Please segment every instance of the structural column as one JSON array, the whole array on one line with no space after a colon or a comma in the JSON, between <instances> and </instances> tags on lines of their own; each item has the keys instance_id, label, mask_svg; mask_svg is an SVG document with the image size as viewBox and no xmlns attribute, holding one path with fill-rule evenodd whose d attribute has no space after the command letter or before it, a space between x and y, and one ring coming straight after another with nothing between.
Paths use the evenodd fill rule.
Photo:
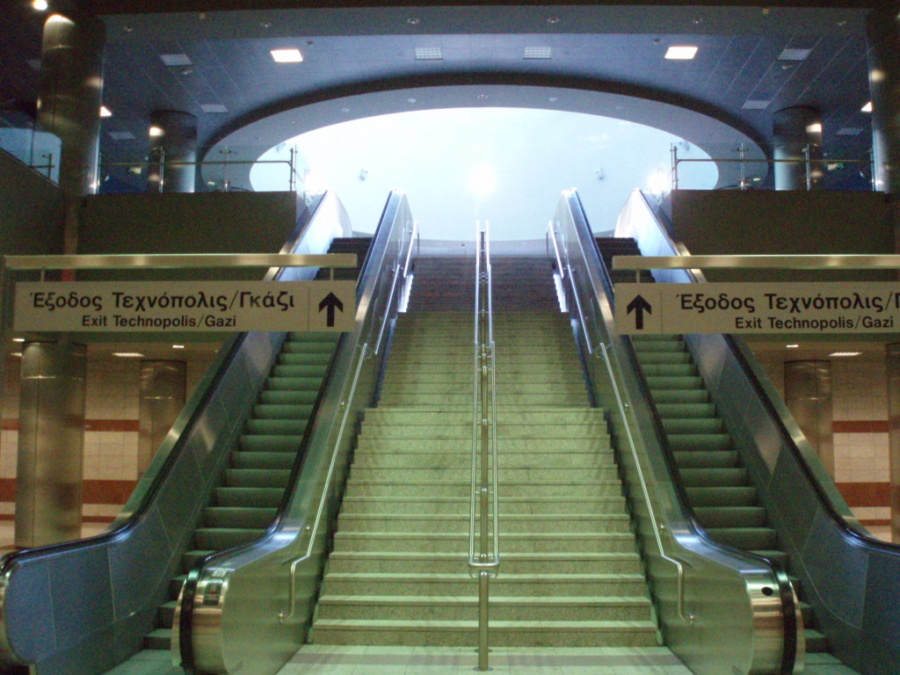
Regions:
<instances>
[{"instance_id":1,"label":"structural column","mask_svg":"<svg viewBox=\"0 0 900 675\"><path fill-rule=\"evenodd\" d=\"M195 192L197 129L197 118L190 113L175 111L157 111L152 113L150 131L151 161L148 178L148 192L167 192L190 193Z\"/></svg>"},{"instance_id":2,"label":"structural column","mask_svg":"<svg viewBox=\"0 0 900 675\"><path fill-rule=\"evenodd\" d=\"M63 247L65 254L77 253L78 231L78 210L82 196L97 192L100 120L99 113L102 101L102 54L105 37L105 27L98 19L74 13L67 16L60 14L50 15L45 24L43 38L38 123L43 129L56 135L61 140L60 185L66 197L66 216Z\"/></svg>"},{"instance_id":3,"label":"structural column","mask_svg":"<svg viewBox=\"0 0 900 675\"><path fill-rule=\"evenodd\" d=\"M186 380L186 364L182 361L160 360L146 360L141 362L140 379L138 465L138 478L146 472L157 450L167 435L185 403Z\"/></svg>"},{"instance_id":4,"label":"structural column","mask_svg":"<svg viewBox=\"0 0 900 675\"><path fill-rule=\"evenodd\" d=\"M889 7L873 10L867 18L867 31L869 43L869 68L870 90L873 105L872 109L874 182L877 190L896 195L900 194L900 3L894 3Z\"/></svg>"},{"instance_id":5,"label":"structural column","mask_svg":"<svg viewBox=\"0 0 900 675\"><path fill-rule=\"evenodd\" d=\"M886 346L886 363L888 394L888 408L889 430L891 502L891 523L892 541L900 543L900 344L896 343Z\"/></svg>"},{"instance_id":6,"label":"structural column","mask_svg":"<svg viewBox=\"0 0 900 675\"><path fill-rule=\"evenodd\" d=\"M784 366L785 402L807 439L814 449L829 475L835 478L835 465L833 435L833 409L831 367L830 361L811 361L787 361Z\"/></svg>"},{"instance_id":7,"label":"structural column","mask_svg":"<svg viewBox=\"0 0 900 675\"><path fill-rule=\"evenodd\" d=\"M33 342L25 345L23 351L20 401L15 534L15 545L21 547L40 546L79 538L82 514L83 436L85 401L86 350L83 345L59 342Z\"/></svg>"},{"instance_id":8,"label":"structural column","mask_svg":"<svg viewBox=\"0 0 900 675\"><path fill-rule=\"evenodd\" d=\"M775 141L774 154L775 164L774 169L776 190L802 190L822 188L824 175L822 157L822 127L819 110L808 107L791 107L776 112L773 117L773 127Z\"/></svg>"}]
</instances>

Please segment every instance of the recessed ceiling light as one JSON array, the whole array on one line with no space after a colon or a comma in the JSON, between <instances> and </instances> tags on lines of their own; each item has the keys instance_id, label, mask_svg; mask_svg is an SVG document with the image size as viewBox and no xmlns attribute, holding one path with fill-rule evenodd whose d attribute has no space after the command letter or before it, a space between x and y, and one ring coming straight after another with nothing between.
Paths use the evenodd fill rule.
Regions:
<instances>
[{"instance_id":1,"label":"recessed ceiling light","mask_svg":"<svg viewBox=\"0 0 900 675\"><path fill-rule=\"evenodd\" d=\"M441 47L415 47L415 60L443 60L443 56Z\"/></svg>"},{"instance_id":2,"label":"recessed ceiling light","mask_svg":"<svg viewBox=\"0 0 900 675\"><path fill-rule=\"evenodd\" d=\"M742 106L743 109L750 110L763 110L770 105L771 101L767 100L746 100Z\"/></svg>"},{"instance_id":3,"label":"recessed ceiling light","mask_svg":"<svg viewBox=\"0 0 900 675\"><path fill-rule=\"evenodd\" d=\"M12 342L19 343L23 343L25 342L25 338L19 337L12 339Z\"/></svg>"},{"instance_id":4,"label":"recessed ceiling light","mask_svg":"<svg viewBox=\"0 0 900 675\"><path fill-rule=\"evenodd\" d=\"M836 351L829 354L829 357L854 357L858 356L862 354L862 352L856 351Z\"/></svg>"},{"instance_id":5,"label":"recessed ceiling light","mask_svg":"<svg viewBox=\"0 0 900 675\"><path fill-rule=\"evenodd\" d=\"M113 352L113 356L121 358L144 358L145 354L138 352Z\"/></svg>"},{"instance_id":6,"label":"recessed ceiling light","mask_svg":"<svg viewBox=\"0 0 900 675\"><path fill-rule=\"evenodd\" d=\"M416 17L409 17L405 22L409 25L417 25L420 23L420 19Z\"/></svg>"},{"instance_id":7,"label":"recessed ceiling light","mask_svg":"<svg viewBox=\"0 0 900 675\"><path fill-rule=\"evenodd\" d=\"M869 113L873 112L873 103L870 101L864 105L861 109L862 112Z\"/></svg>"},{"instance_id":8,"label":"recessed ceiling light","mask_svg":"<svg viewBox=\"0 0 900 675\"><path fill-rule=\"evenodd\" d=\"M552 48L549 46L532 46L524 48L524 53L523 58L526 59L548 60L552 58Z\"/></svg>"},{"instance_id":9,"label":"recessed ceiling light","mask_svg":"<svg viewBox=\"0 0 900 675\"><path fill-rule=\"evenodd\" d=\"M101 106L100 109L99 114L101 118L105 118L112 117L113 113L105 106Z\"/></svg>"},{"instance_id":10,"label":"recessed ceiling light","mask_svg":"<svg viewBox=\"0 0 900 675\"><path fill-rule=\"evenodd\" d=\"M175 349L184 349L185 347L185 345L180 344L179 344L172 345L172 348Z\"/></svg>"},{"instance_id":11,"label":"recessed ceiling light","mask_svg":"<svg viewBox=\"0 0 900 675\"><path fill-rule=\"evenodd\" d=\"M277 63L299 63L303 61L302 55L298 49L294 48L288 48L284 49L274 49L270 51L273 60Z\"/></svg>"},{"instance_id":12,"label":"recessed ceiling light","mask_svg":"<svg viewBox=\"0 0 900 675\"><path fill-rule=\"evenodd\" d=\"M46 11L49 7L47 0L35 0L31 3L33 8L38 11Z\"/></svg>"},{"instance_id":13,"label":"recessed ceiling light","mask_svg":"<svg viewBox=\"0 0 900 675\"><path fill-rule=\"evenodd\" d=\"M155 138L163 136L165 132L163 128L155 125L149 127L148 133L151 138Z\"/></svg>"},{"instance_id":14,"label":"recessed ceiling light","mask_svg":"<svg viewBox=\"0 0 900 675\"><path fill-rule=\"evenodd\" d=\"M131 140L135 140L135 136L131 132L127 131L110 131L109 136L114 140L118 141Z\"/></svg>"},{"instance_id":15,"label":"recessed ceiling light","mask_svg":"<svg viewBox=\"0 0 900 675\"><path fill-rule=\"evenodd\" d=\"M813 49L798 48L785 48L777 58L780 61L804 61L810 54Z\"/></svg>"},{"instance_id":16,"label":"recessed ceiling light","mask_svg":"<svg viewBox=\"0 0 900 675\"><path fill-rule=\"evenodd\" d=\"M555 16L551 16L546 19L546 22L551 25L556 25L560 23L560 18Z\"/></svg>"},{"instance_id":17,"label":"recessed ceiling light","mask_svg":"<svg viewBox=\"0 0 900 675\"><path fill-rule=\"evenodd\" d=\"M682 45L674 45L669 47L664 57L669 60L692 60L696 55L698 51L698 46Z\"/></svg>"},{"instance_id":18,"label":"recessed ceiling light","mask_svg":"<svg viewBox=\"0 0 900 675\"><path fill-rule=\"evenodd\" d=\"M178 54L163 54L159 56L165 66L188 66L192 65L192 62L186 54L182 53Z\"/></svg>"},{"instance_id":19,"label":"recessed ceiling light","mask_svg":"<svg viewBox=\"0 0 900 675\"><path fill-rule=\"evenodd\" d=\"M798 344L788 344L784 347L787 349L795 349L799 348L800 345Z\"/></svg>"},{"instance_id":20,"label":"recessed ceiling light","mask_svg":"<svg viewBox=\"0 0 900 675\"><path fill-rule=\"evenodd\" d=\"M840 129L836 132L836 135L843 136L856 136L863 132L862 128L849 127L845 127Z\"/></svg>"},{"instance_id":21,"label":"recessed ceiling light","mask_svg":"<svg viewBox=\"0 0 900 675\"><path fill-rule=\"evenodd\" d=\"M221 104L201 104L201 109L204 113L211 114L223 114L228 112L227 108Z\"/></svg>"}]
</instances>

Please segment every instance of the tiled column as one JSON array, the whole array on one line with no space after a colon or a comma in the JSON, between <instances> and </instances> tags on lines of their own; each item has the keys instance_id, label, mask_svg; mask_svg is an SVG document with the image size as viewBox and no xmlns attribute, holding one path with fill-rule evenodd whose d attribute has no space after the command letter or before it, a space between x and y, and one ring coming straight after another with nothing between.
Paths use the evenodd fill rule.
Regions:
<instances>
[{"instance_id":1,"label":"tiled column","mask_svg":"<svg viewBox=\"0 0 900 675\"><path fill-rule=\"evenodd\" d=\"M195 192L196 167L197 118L189 113L176 111L154 111L151 116L150 138L151 152L151 161L148 178L148 192L167 192L190 193Z\"/></svg>"}]
</instances>

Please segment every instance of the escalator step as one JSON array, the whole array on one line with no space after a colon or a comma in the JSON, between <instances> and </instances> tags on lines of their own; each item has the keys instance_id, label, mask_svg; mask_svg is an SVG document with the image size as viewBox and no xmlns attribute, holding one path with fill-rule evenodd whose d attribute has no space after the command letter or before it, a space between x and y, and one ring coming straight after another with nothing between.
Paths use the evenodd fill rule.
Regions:
<instances>
[{"instance_id":1,"label":"escalator step","mask_svg":"<svg viewBox=\"0 0 900 675\"><path fill-rule=\"evenodd\" d=\"M691 362L690 355L687 351L640 351L640 360L642 367L648 364L681 364Z\"/></svg>"},{"instance_id":2,"label":"escalator step","mask_svg":"<svg viewBox=\"0 0 900 675\"><path fill-rule=\"evenodd\" d=\"M693 434L669 433L668 438L669 444L672 449L676 451L704 451L727 450L732 447L731 435L722 433L703 433Z\"/></svg>"},{"instance_id":3,"label":"escalator step","mask_svg":"<svg viewBox=\"0 0 900 675\"><path fill-rule=\"evenodd\" d=\"M702 378L698 376L651 376L646 378L648 384L655 398L657 390L695 390L703 388Z\"/></svg>"},{"instance_id":4,"label":"escalator step","mask_svg":"<svg viewBox=\"0 0 900 675\"><path fill-rule=\"evenodd\" d=\"M239 442L241 451L252 452L281 452L290 451L295 452L300 447L302 440L302 435L297 434L295 435L242 435Z\"/></svg>"},{"instance_id":5,"label":"escalator step","mask_svg":"<svg viewBox=\"0 0 900 675\"><path fill-rule=\"evenodd\" d=\"M775 530L770 528L754 528L706 528L709 535L717 542L746 551L775 549L778 547L777 534Z\"/></svg>"},{"instance_id":6,"label":"escalator step","mask_svg":"<svg viewBox=\"0 0 900 675\"><path fill-rule=\"evenodd\" d=\"M663 426L667 434L720 434L723 430L723 423L721 419L717 417L705 418L698 418L663 418Z\"/></svg>"},{"instance_id":7,"label":"escalator step","mask_svg":"<svg viewBox=\"0 0 900 675\"><path fill-rule=\"evenodd\" d=\"M259 402L263 404L294 405L307 405L311 406L314 402L306 392L274 389L272 390L265 390L260 393Z\"/></svg>"},{"instance_id":8,"label":"escalator step","mask_svg":"<svg viewBox=\"0 0 900 675\"><path fill-rule=\"evenodd\" d=\"M202 549L210 549L220 551L254 541L260 538L265 532L264 528L245 529L241 528L198 528L195 532L194 539L197 546Z\"/></svg>"},{"instance_id":9,"label":"escalator step","mask_svg":"<svg viewBox=\"0 0 900 675\"><path fill-rule=\"evenodd\" d=\"M749 552L779 563L785 568L787 568L789 561L789 555L784 551L776 549L757 549L751 550Z\"/></svg>"},{"instance_id":10,"label":"escalator step","mask_svg":"<svg viewBox=\"0 0 900 675\"><path fill-rule=\"evenodd\" d=\"M656 407L660 415L664 419L706 418L715 416L716 412L714 404L707 402L700 403L658 403Z\"/></svg>"},{"instance_id":11,"label":"escalator step","mask_svg":"<svg viewBox=\"0 0 900 675\"><path fill-rule=\"evenodd\" d=\"M277 508L282 500L284 491L283 487L274 488L232 487L220 487L215 489L215 504L220 507L233 508L261 507L268 508Z\"/></svg>"},{"instance_id":12,"label":"escalator step","mask_svg":"<svg viewBox=\"0 0 900 675\"><path fill-rule=\"evenodd\" d=\"M269 404L255 404L253 411L253 416L258 419L308 419L312 411L313 405Z\"/></svg>"},{"instance_id":13,"label":"escalator step","mask_svg":"<svg viewBox=\"0 0 900 675\"><path fill-rule=\"evenodd\" d=\"M272 377L266 378L265 387L266 391L292 391L299 395L299 399L295 402L311 404L315 402L318 392L318 385L313 389L310 388L309 382L310 378Z\"/></svg>"},{"instance_id":14,"label":"escalator step","mask_svg":"<svg viewBox=\"0 0 900 675\"><path fill-rule=\"evenodd\" d=\"M308 420L304 419L251 419L247 420L245 427L244 433L248 435L261 435L276 436L281 435L285 436L302 435L306 428Z\"/></svg>"},{"instance_id":15,"label":"escalator step","mask_svg":"<svg viewBox=\"0 0 900 675\"><path fill-rule=\"evenodd\" d=\"M645 363L642 358L641 367L647 377L694 377L697 373L696 367L692 362L682 363Z\"/></svg>"},{"instance_id":16,"label":"escalator step","mask_svg":"<svg viewBox=\"0 0 900 675\"><path fill-rule=\"evenodd\" d=\"M654 391L652 396L655 404L686 404L705 403L710 400L709 392L705 389L696 389L692 390L660 390Z\"/></svg>"},{"instance_id":17,"label":"escalator step","mask_svg":"<svg viewBox=\"0 0 900 675\"><path fill-rule=\"evenodd\" d=\"M296 460L296 452L292 450L282 452L238 452L232 453L232 467L240 469L285 469L290 470L293 466Z\"/></svg>"},{"instance_id":18,"label":"escalator step","mask_svg":"<svg viewBox=\"0 0 900 675\"><path fill-rule=\"evenodd\" d=\"M731 487L687 487L688 496L694 507L711 506L758 506L760 497L756 494L756 487L749 486Z\"/></svg>"},{"instance_id":19,"label":"escalator step","mask_svg":"<svg viewBox=\"0 0 900 675\"><path fill-rule=\"evenodd\" d=\"M289 478L291 472L288 470L267 470L245 469L226 469L225 474L225 484L230 487L278 487L283 488L286 484Z\"/></svg>"},{"instance_id":20,"label":"escalator step","mask_svg":"<svg viewBox=\"0 0 900 675\"><path fill-rule=\"evenodd\" d=\"M185 574L195 567L199 561L207 556L216 552L213 550L190 550L184 552L182 555L182 570Z\"/></svg>"},{"instance_id":21,"label":"escalator step","mask_svg":"<svg viewBox=\"0 0 900 675\"><path fill-rule=\"evenodd\" d=\"M204 510L203 521L204 526L213 528L264 529L270 525L277 514L277 507L247 507L243 508L233 507L218 507L209 507Z\"/></svg>"},{"instance_id":22,"label":"escalator step","mask_svg":"<svg viewBox=\"0 0 900 675\"><path fill-rule=\"evenodd\" d=\"M763 527L767 524L768 520L765 508L758 506L747 506L743 507L695 507L693 510L703 528L734 528Z\"/></svg>"},{"instance_id":23,"label":"escalator step","mask_svg":"<svg viewBox=\"0 0 900 675\"><path fill-rule=\"evenodd\" d=\"M676 462L680 469L703 468L732 468L740 466L740 458L737 451L721 450L714 451L678 451L674 452Z\"/></svg>"},{"instance_id":24,"label":"escalator step","mask_svg":"<svg viewBox=\"0 0 900 675\"><path fill-rule=\"evenodd\" d=\"M812 653L817 653L828 652L829 648L827 637L819 631L811 628L804 628L804 633L806 644L806 651Z\"/></svg>"},{"instance_id":25,"label":"escalator step","mask_svg":"<svg viewBox=\"0 0 900 675\"><path fill-rule=\"evenodd\" d=\"M172 629L159 628L146 635L144 639L144 648L154 650L169 650L171 647L172 633Z\"/></svg>"},{"instance_id":26,"label":"escalator step","mask_svg":"<svg viewBox=\"0 0 900 675\"><path fill-rule=\"evenodd\" d=\"M278 364L272 368L271 375L275 377L284 377L301 379L308 382L311 387L317 388L326 367L325 365L316 365L315 368L319 371L310 373L311 368L304 365L284 364Z\"/></svg>"},{"instance_id":27,"label":"escalator step","mask_svg":"<svg viewBox=\"0 0 900 675\"><path fill-rule=\"evenodd\" d=\"M301 353L286 353L282 352L279 356L277 361L279 365L288 366L295 369L296 375L306 377L322 376L327 368L328 363L314 363L310 362L309 355ZM322 361L318 357L316 361Z\"/></svg>"},{"instance_id":28,"label":"escalator step","mask_svg":"<svg viewBox=\"0 0 900 675\"><path fill-rule=\"evenodd\" d=\"M689 488L713 486L718 487L743 486L747 484L748 477L747 470L741 466L733 468L691 469L684 469L680 471L685 487Z\"/></svg>"},{"instance_id":29,"label":"escalator step","mask_svg":"<svg viewBox=\"0 0 900 675\"><path fill-rule=\"evenodd\" d=\"M157 625L163 628L171 628L173 624L174 616L178 602L175 600L171 600L164 603L157 608Z\"/></svg>"}]
</instances>

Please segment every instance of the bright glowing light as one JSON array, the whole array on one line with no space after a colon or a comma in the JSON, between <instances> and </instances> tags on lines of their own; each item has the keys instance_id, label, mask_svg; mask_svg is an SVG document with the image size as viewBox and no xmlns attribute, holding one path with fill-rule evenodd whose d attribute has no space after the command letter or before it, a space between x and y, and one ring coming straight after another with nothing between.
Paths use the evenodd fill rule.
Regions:
<instances>
[{"instance_id":1,"label":"bright glowing light","mask_svg":"<svg viewBox=\"0 0 900 675\"><path fill-rule=\"evenodd\" d=\"M303 57L299 50L294 48L295 49L275 49L270 52L274 61L277 63L298 63L303 61Z\"/></svg>"},{"instance_id":2,"label":"bright glowing light","mask_svg":"<svg viewBox=\"0 0 900 675\"><path fill-rule=\"evenodd\" d=\"M829 354L829 357L838 357L836 358L845 357L853 357L860 356L863 352L855 351L837 351Z\"/></svg>"},{"instance_id":3,"label":"bright glowing light","mask_svg":"<svg viewBox=\"0 0 900 675\"><path fill-rule=\"evenodd\" d=\"M651 193L656 194L662 194L668 191L669 187L669 180L665 173L661 169L657 169L648 179L648 188Z\"/></svg>"},{"instance_id":4,"label":"bright glowing light","mask_svg":"<svg viewBox=\"0 0 900 675\"><path fill-rule=\"evenodd\" d=\"M469 186L473 193L477 196L484 197L492 193L496 187L497 181L496 173L492 167L486 164L482 164L475 167L470 175Z\"/></svg>"},{"instance_id":5,"label":"bright glowing light","mask_svg":"<svg viewBox=\"0 0 900 675\"><path fill-rule=\"evenodd\" d=\"M164 136L164 129L161 127L155 125L150 127L148 132L150 137L154 138Z\"/></svg>"},{"instance_id":6,"label":"bright glowing light","mask_svg":"<svg viewBox=\"0 0 900 675\"><path fill-rule=\"evenodd\" d=\"M669 60L690 60L694 59L698 51L698 46L689 46L685 45L683 46L670 46L666 53L665 58Z\"/></svg>"},{"instance_id":7,"label":"bright glowing light","mask_svg":"<svg viewBox=\"0 0 900 675\"><path fill-rule=\"evenodd\" d=\"M40 11L46 11L49 7L47 0L33 0L32 6L35 10Z\"/></svg>"},{"instance_id":8,"label":"bright glowing light","mask_svg":"<svg viewBox=\"0 0 900 675\"><path fill-rule=\"evenodd\" d=\"M114 114L105 106L101 106L100 111L99 113L101 118L107 118L112 116Z\"/></svg>"},{"instance_id":9,"label":"bright glowing light","mask_svg":"<svg viewBox=\"0 0 900 675\"><path fill-rule=\"evenodd\" d=\"M869 100L861 109L861 111L867 113L871 113L873 110L873 103Z\"/></svg>"},{"instance_id":10,"label":"bright glowing light","mask_svg":"<svg viewBox=\"0 0 900 675\"><path fill-rule=\"evenodd\" d=\"M823 128L821 123L814 123L807 126L806 129L807 133L822 133Z\"/></svg>"},{"instance_id":11,"label":"bright glowing light","mask_svg":"<svg viewBox=\"0 0 900 675\"><path fill-rule=\"evenodd\" d=\"M315 169L310 169L303 180L303 187L304 191L310 194L320 194L326 192L329 188L328 182L322 173Z\"/></svg>"}]
</instances>

